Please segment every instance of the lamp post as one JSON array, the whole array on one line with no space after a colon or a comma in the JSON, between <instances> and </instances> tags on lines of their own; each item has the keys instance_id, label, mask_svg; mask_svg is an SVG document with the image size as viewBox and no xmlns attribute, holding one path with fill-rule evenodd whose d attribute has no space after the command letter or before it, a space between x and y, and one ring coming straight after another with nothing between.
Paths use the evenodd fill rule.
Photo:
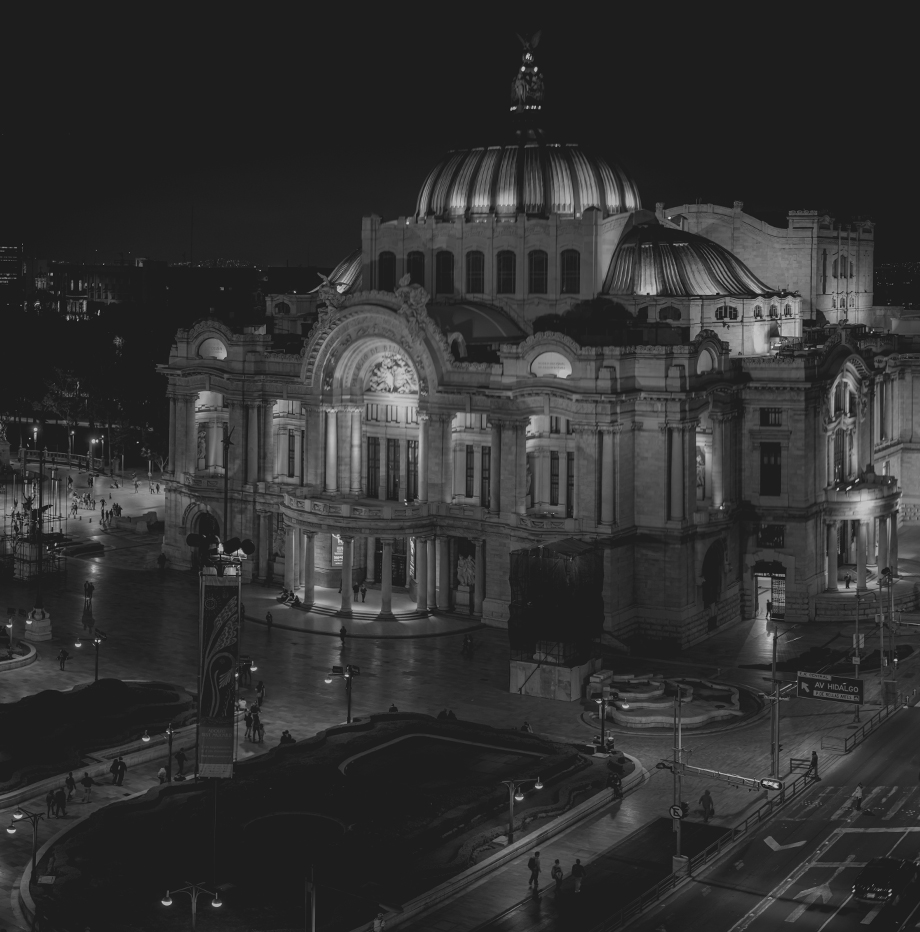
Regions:
<instances>
[{"instance_id":1,"label":"lamp post","mask_svg":"<svg viewBox=\"0 0 920 932\"><path fill-rule=\"evenodd\" d=\"M13 616L10 616L6 626L8 630L9 638L9 659L12 660L13 658L13 649L14 645L13 638Z\"/></svg>"},{"instance_id":2,"label":"lamp post","mask_svg":"<svg viewBox=\"0 0 920 932\"><path fill-rule=\"evenodd\" d=\"M168 753L166 766L167 782L172 782L172 752L174 731L170 721L166 730L163 734L168 740ZM149 732L145 730L142 740L145 743L149 743L151 739Z\"/></svg>"},{"instance_id":3,"label":"lamp post","mask_svg":"<svg viewBox=\"0 0 920 932\"><path fill-rule=\"evenodd\" d=\"M540 790L544 787L539 776L535 780L532 778L521 780L508 780L500 781L508 788L509 794L509 815L508 838L508 845L512 844L514 839L514 801L520 802L525 798L522 788L525 784L532 783L535 790Z\"/></svg>"},{"instance_id":4,"label":"lamp post","mask_svg":"<svg viewBox=\"0 0 920 932\"><path fill-rule=\"evenodd\" d=\"M107 638L106 634L97 628L96 628L91 638L77 638L74 645L78 648L82 647L84 641L90 641L95 648L95 675L94 682L98 682L99 664L99 649L101 645Z\"/></svg>"},{"instance_id":5,"label":"lamp post","mask_svg":"<svg viewBox=\"0 0 920 932\"><path fill-rule=\"evenodd\" d=\"M860 607L859 590L857 585L856 594L856 616L855 633L853 641L854 653L853 660L855 671L855 678L859 679L859 668L861 660L860 654L860 650L862 643L859 632L859 611ZM860 720L860 707L857 702L856 706L854 722L858 723Z\"/></svg>"},{"instance_id":6,"label":"lamp post","mask_svg":"<svg viewBox=\"0 0 920 932\"><path fill-rule=\"evenodd\" d=\"M885 691L885 675L888 671L887 657L885 650L885 631L887 624L892 626L891 650L892 650L895 681L895 693L897 693L897 646L894 640L893 627L893 594L892 587L896 580L890 567L884 567L878 577L880 596L883 592L883 586L888 585L888 622L885 618L884 596L880 600L880 669L879 673L880 681L880 700L881 704L886 704Z\"/></svg>"},{"instance_id":7,"label":"lamp post","mask_svg":"<svg viewBox=\"0 0 920 932\"><path fill-rule=\"evenodd\" d=\"M183 887L172 891L167 890L165 895L161 901L164 906L170 906L173 902L170 892L189 894L191 901L192 925L193 932L196 928L197 902L199 896L205 894L212 897L211 906L217 908L223 905L218 893L209 891L201 884L188 883Z\"/></svg>"},{"instance_id":8,"label":"lamp post","mask_svg":"<svg viewBox=\"0 0 920 932\"><path fill-rule=\"evenodd\" d=\"M602 694L595 694L592 699L599 705L600 729L600 743L603 750L607 749L607 740L605 732L606 707L608 703L613 703L620 700L619 692L612 692L608 698ZM621 706L624 710L629 708L627 703L623 702Z\"/></svg>"},{"instance_id":9,"label":"lamp post","mask_svg":"<svg viewBox=\"0 0 920 932\"><path fill-rule=\"evenodd\" d=\"M105 439L104 435L100 437L99 441L101 445L101 449L102 471L104 475L105 469Z\"/></svg>"},{"instance_id":10,"label":"lamp post","mask_svg":"<svg viewBox=\"0 0 920 932\"><path fill-rule=\"evenodd\" d=\"M71 464L71 460L73 455L73 451L75 436L75 432L70 429L68 439L68 466L72 465Z\"/></svg>"},{"instance_id":11,"label":"lamp post","mask_svg":"<svg viewBox=\"0 0 920 932\"><path fill-rule=\"evenodd\" d=\"M777 650L778 640L794 630L800 625L796 624L782 632L778 632L776 625L783 622L774 622L772 661L772 674L773 694L771 698L773 705L771 712L771 767L770 776L779 777L780 731L780 716L779 712L781 699L778 680L776 676Z\"/></svg>"},{"instance_id":12,"label":"lamp post","mask_svg":"<svg viewBox=\"0 0 920 932\"><path fill-rule=\"evenodd\" d=\"M34 813L19 807L12 814L13 821L9 825L6 830L9 835L15 834L17 830L16 823L25 820L29 821L32 825L33 834L32 853L32 870L33 880L36 870L36 864L37 844L38 838L37 834L38 822L44 817L44 813Z\"/></svg>"},{"instance_id":13,"label":"lamp post","mask_svg":"<svg viewBox=\"0 0 920 932\"><path fill-rule=\"evenodd\" d=\"M347 703L347 718L346 723L350 724L352 720L351 714L352 700L352 681L354 677L360 675L360 666L349 664L343 666L333 665L331 672L326 675L325 682L328 684L332 683L334 677L339 677L344 679L346 689Z\"/></svg>"}]
</instances>

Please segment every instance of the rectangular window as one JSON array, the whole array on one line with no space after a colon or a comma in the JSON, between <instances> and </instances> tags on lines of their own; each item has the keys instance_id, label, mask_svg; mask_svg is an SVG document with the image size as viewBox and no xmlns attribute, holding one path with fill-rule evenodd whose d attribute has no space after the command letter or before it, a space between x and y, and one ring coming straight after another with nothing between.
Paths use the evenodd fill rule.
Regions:
<instances>
[{"instance_id":1,"label":"rectangular window","mask_svg":"<svg viewBox=\"0 0 920 932\"><path fill-rule=\"evenodd\" d=\"M566 517L570 518L574 517L575 477L575 456L574 452L567 452L566 457Z\"/></svg>"},{"instance_id":2,"label":"rectangular window","mask_svg":"<svg viewBox=\"0 0 920 932\"><path fill-rule=\"evenodd\" d=\"M288 469L287 474L289 478L295 477L296 454L296 433L294 429L288 429Z\"/></svg>"},{"instance_id":3,"label":"rectangular window","mask_svg":"<svg viewBox=\"0 0 920 932\"><path fill-rule=\"evenodd\" d=\"M484 293L484 254L479 251L468 252L466 257L467 275L467 286L466 290L468 293L479 294Z\"/></svg>"},{"instance_id":4,"label":"rectangular window","mask_svg":"<svg viewBox=\"0 0 920 932\"><path fill-rule=\"evenodd\" d=\"M407 447L407 498L409 502L414 501L418 496L418 440L409 440Z\"/></svg>"},{"instance_id":5,"label":"rectangular window","mask_svg":"<svg viewBox=\"0 0 920 932\"><path fill-rule=\"evenodd\" d=\"M380 449L379 438L374 436L369 436L367 440L368 455L367 493L370 498L379 498L380 468Z\"/></svg>"},{"instance_id":6,"label":"rectangular window","mask_svg":"<svg viewBox=\"0 0 920 932\"><path fill-rule=\"evenodd\" d=\"M400 461L399 450L399 439L387 439L386 443L387 471L387 486L386 499L394 501L400 501L399 472Z\"/></svg>"},{"instance_id":7,"label":"rectangular window","mask_svg":"<svg viewBox=\"0 0 920 932\"><path fill-rule=\"evenodd\" d=\"M480 497L480 505L483 507L490 507L490 492L491 446L483 446L481 449L481 474Z\"/></svg>"},{"instance_id":8,"label":"rectangular window","mask_svg":"<svg viewBox=\"0 0 920 932\"><path fill-rule=\"evenodd\" d=\"M560 434L560 418L558 417L550 416L550 434Z\"/></svg>"},{"instance_id":9,"label":"rectangular window","mask_svg":"<svg viewBox=\"0 0 920 932\"><path fill-rule=\"evenodd\" d=\"M547 294L547 283L548 275L547 271L548 261L547 253L542 250L532 250L528 256L528 291L532 294Z\"/></svg>"},{"instance_id":10,"label":"rectangular window","mask_svg":"<svg viewBox=\"0 0 920 932\"><path fill-rule=\"evenodd\" d=\"M785 526L774 524L759 524L757 531L757 546L770 549L780 549L784 547Z\"/></svg>"},{"instance_id":11,"label":"rectangular window","mask_svg":"<svg viewBox=\"0 0 920 932\"><path fill-rule=\"evenodd\" d=\"M475 456L475 450L474 445L466 445L465 468L465 497L472 498L474 494Z\"/></svg>"},{"instance_id":12,"label":"rectangular window","mask_svg":"<svg viewBox=\"0 0 920 932\"><path fill-rule=\"evenodd\" d=\"M845 431L838 429L834 435L834 449L833 454L834 470L833 481L839 481L845 478L844 475L845 437L846 437Z\"/></svg>"},{"instance_id":13,"label":"rectangular window","mask_svg":"<svg viewBox=\"0 0 920 932\"><path fill-rule=\"evenodd\" d=\"M574 435L574 423L571 419L566 419L566 435Z\"/></svg>"},{"instance_id":14,"label":"rectangular window","mask_svg":"<svg viewBox=\"0 0 920 932\"><path fill-rule=\"evenodd\" d=\"M385 418L387 423L398 423L398 406L394 405L385 405Z\"/></svg>"},{"instance_id":15,"label":"rectangular window","mask_svg":"<svg viewBox=\"0 0 920 932\"><path fill-rule=\"evenodd\" d=\"M379 405L375 404L366 404L366 421L379 421Z\"/></svg>"},{"instance_id":16,"label":"rectangular window","mask_svg":"<svg viewBox=\"0 0 920 932\"><path fill-rule=\"evenodd\" d=\"M418 411L417 407L412 407L407 409L407 423L414 424L418 424Z\"/></svg>"},{"instance_id":17,"label":"rectangular window","mask_svg":"<svg viewBox=\"0 0 920 932\"><path fill-rule=\"evenodd\" d=\"M514 294L516 290L516 257L514 253L507 250L503 250L498 253L496 257L496 281L498 294Z\"/></svg>"},{"instance_id":18,"label":"rectangular window","mask_svg":"<svg viewBox=\"0 0 920 932\"><path fill-rule=\"evenodd\" d=\"M559 502L559 453L555 451L551 451L550 456L550 505L554 506L558 506Z\"/></svg>"},{"instance_id":19,"label":"rectangular window","mask_svg":"<svg viewBox=\"0 0 920 932\"><path fill-rule=\"evenodd\" d=\"M300 445L301 455L299 459L299 473L301 486L303 485L305 480L305 430L300 430Z\"/></svg>"},{"instance_id":20,"label":"rectangular window","mask_svg":"<svg viewBox=\"0 0 920 932\"><path fill-rule=\"evenodd\" d=\"M561 276L560 289L562 294L576 294L580 293L580 253L576 250L564 250L561 254Z\"/></svg>"},{"instance_id":21,"label":"rectangular window","mask_svg":"<svg viewBox=\"0 0 920 932\"><path fill-rule=\"evenodd\" d=\"M760 443L761 460L760 481L760 494L766 496L777 496L781 494L782 488L781 443Z\"/></svg>"},{"instance_id":22,"label":"rectangular window","mask_svg":"<svg viewBox=\"0 0 920 932\"><path fill-rule=\"evenodd\" d=\"M768 408L760 407L760 426L782 426L782 409L778 408Z\"/></svg>"}]
</instances>

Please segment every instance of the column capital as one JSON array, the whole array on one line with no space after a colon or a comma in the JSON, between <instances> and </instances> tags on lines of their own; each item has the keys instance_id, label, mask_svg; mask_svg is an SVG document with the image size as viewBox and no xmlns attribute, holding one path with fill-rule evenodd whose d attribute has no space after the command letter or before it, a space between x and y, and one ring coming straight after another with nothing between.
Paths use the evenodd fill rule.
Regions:
<instances>
[{"instance_id":1,"label":"column capital","mask_svg":"<svg viewBox=\"0 0 920 932\"><path fill-rule=\"evenodd\" d=\"M417 415L419 423L420 424L424 422L430 422L431 416L428 412L424 411L418 411Z\"/></svg>"},{"instance_id":2,"label":"column capital","mask_svg":"<svg viewBox=\"0 0 920 932\"><path fill-rule=\"evenodd\" d=\"M582 422L571 425L571 429L572 433L577 435L592 434L596 434L598 430L598 425L590 423L586 423Z\"/></svg>"},{"instance_id":3,"label":"column capital","mask_svg":"<svg viewBox=\"0 0 920 932\"><path fill-rule=\"evenodd\" d=\"M378 535L373 535L378 539L385 545L390 545L391 547L396 538L394 537L385 537Z\"/></svg>"},{"instance_id":4,"label":"column capital","mask_svg":"<svg viewBox=\"0 0 920 932\"><path fill-rule=\"evenodd\" d=\"M339 409L351 414L362 413L364 410L364 405L348 404L340 407Z\"/></svg>"},{"instance_id":5,"label":"column capital","mask_svg":"<svg viewBox=\"0 0 920 932\"><path fill-rule=\"evenodd\" d=\"M339 536L344 543L352 543L356 537L353 535L343 534L339 534Z\"/></svg>"},{"instance_id":6,"label":"column capital","mask_svg":"<svg viewBox=\"0 0 920 932\"><path fill-rule=\"evenodd\" d=\"M483 545L485 541L485 537L468 537L467 539L471 542L477 546Z\"/></svg>"},{"instance_id":7,"label":"column capital","mask_svg":"<svg viewBox=\"0 0 920 932\"><path fill-rule=\"evenodd\" d=\"M604 424L598 425L598 430L603 433L608 434L606 433L618 434L622 431L623 425L619 423L613 423L611 424Z\"/></svg>"},{"instance_id":8,"label":"column capital","mask_svg":"<svg viewBox=\"0 0 920 932\"><path fill-rule=\"evenodd\" d=\"M436 423L440 424L452 422L454 415L438 412L428 412L427 419L432 423Z\"/></svg>"}]
</instances>

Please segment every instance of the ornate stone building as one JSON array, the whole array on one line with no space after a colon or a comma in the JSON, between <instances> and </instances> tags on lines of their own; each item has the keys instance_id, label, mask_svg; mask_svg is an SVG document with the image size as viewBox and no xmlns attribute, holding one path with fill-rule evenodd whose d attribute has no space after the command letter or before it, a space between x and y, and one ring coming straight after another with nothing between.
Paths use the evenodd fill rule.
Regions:
<instances>
[{"instance_id":1,"label":"ornate stone building","mask_svg":"<svg viewBox=\"0 0 920 932\"><path fill-rule=\"evenodd\" d=\"M897 523L918 518L920 495L903 496L895 476L916 474L913 373L920 359L894 337L872 331L872 224L842 230L810 211L789 214L789 231L771 227L734 209L697 205L643 212L636 187L622 170L573 145L555 145L534 126L542 104L542 79L514 87L515 136L508 144L452 152L426 176L412 217L364 219L361 250L345 260L313 295L272 296L263 326L236 332L207 319L179 333L169 361L170 453L165 550L175 563L195 561L185 535L213 526L221 536L251 537L258 548L246 572L283 579L311 604L319 587L342 588L342 612L351 612L350 581L381 587L383 612L391 612L393 589L408 591L420 611L455 609L500 626L509 618L511 551L573 537L603 547L605 628L614 637L664 639L685 646L773 601L775 614L802 621L828 610L846 565L863 586L881 565L897 566ZM582 336L560 333L587 308L594 314ZM840 325L815 327L819 310ZM536 70L530 48L520 67ZM230 438L226 472L223 440Z\"/></svg>"}]
</instances>

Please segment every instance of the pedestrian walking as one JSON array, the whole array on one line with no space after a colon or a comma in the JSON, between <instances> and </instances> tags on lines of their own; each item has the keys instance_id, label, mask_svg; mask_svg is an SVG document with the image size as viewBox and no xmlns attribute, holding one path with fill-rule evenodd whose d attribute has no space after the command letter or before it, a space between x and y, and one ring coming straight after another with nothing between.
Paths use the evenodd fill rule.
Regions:
<instances>
[{"instance_id":1,"label":"pedestrian walking","mask_svg":"<svg viewBox=\"0 0 920 932\"><path fill-rule=\"evenodd\" d=\"M581 892L582 883L586 874L585 867L581 864L580 859L577 858L571 870L571 874L574 879L575 885L575 893Z\"/></svg>"},{"instance_id":2,"label":"pedestrian walking","mask_svg":"<svg viewBox=\"0 0 920 932\"><path fill-rule=\"evenodd\" d=\"M138 495L139 487L139 483L137 479L135 479L134 482L134 493Z\"/></svg>"},{"instance_id":3,"label":"pedestrian walking","mask_svg":"<svg viewBox=\"0 0 920 932\"><path fill-rule=\"evenodd\" d=\"M119 769L118 762L117 758L112 761L108 772L112 775L112 785L116 785L117 783Z\"/></svg>"},{"instance_id":4,"label":"pedestrian walking","mask_svg":"<svg viewBox=\"0 0 920 932\"><path fill-rule=\"evenodd\" d=\"M859 782L851 797L852 801L851 810L855 810L860 811L864 794L863 784Z\"/></svg>"},{"instance_id":5,"label":"pedestrian walking","mask_svg":"<svg viewBox=\"0 0 920 932\"><path fill-rule=\"evenodd\" d=\"M541 871L540 855L540 851L535 851L533 856L528 861L527 866L531 873L528 882L529 887L532 885L535 892L539 889L539 875Z\"/></svg>"},{"instance_id":6,"label":"pedestrian walking","mask_svg":"<svg viewBox=\"0 0 920 932\"><path fill-rule=\"evenodd\" d=\"M264 704L265 694L265 687L264 683L261 679L257 684L256 691L259 707L260 707Z\"/></svg>"},{"instance_id":7,"label":"pedestrian walking","mask_svg":"<svg viewBox=\"0 0 920 932\"><path fill-rule=\"evenodd\" d=\"M162 765L158 772L158 779L160 784L165 784L167 781L167 773L165 767Z\"/></svg>"},{"instance_id":8,"label":"pedestrian walking","mask_svg":"<svg viewBox=\"0 0 920 932\"><path fill-rule=\"evenodd\" d=\"M156 494L160 494L160 484L158 483L156 483Z\"/></svg>"},{"instance_id":9,"label":"pedestrian walking","mask_svg":"<svg viewBox=\"0 0 920 932\"><path fill-rule=\"evenodd\" d=\"M359 585L356 581L352 583L353 599L354 602L358 602L359 589Z\"/></svg>"},{"instance_id":10,"label":"pedestrian walking","mask_svg":"<svg viewBox=\"0 0 920 932\"><path fill-rule=\"evenodd\" d=\"M70 655L66 650L62 648L58 655L58 658L61 672L65 670L65 664L68 659Z\"/></svg>"},{"instance_id":11,"label":"pedestrian walking","mask_svg":"<svg viewBox=\"0 0 920 932\"><path fill-rule=\"evenodd\" d=\"M167 559L165 553L161 552L157 558L157 562L158 566L161 576L165 574Z\"/></svg>"},{"instance_id":12,"label":"pedestrian walking","mask_svg":"<svg viewBox=\"0 0 920 932\"><path fill-rule=\"evenodd\" d=\"M244 720L246 725L245 739L251 739L252 735L253 721L253 715L251 711L247 709L244 716Z\"/></svg>"},{"instance_id":13,"label":"pedestrian walking","mask_svg":"<svg viewBox=\"0 0 920 932\"><path fill-rule=\"evenodd\" d=\"M367 588L366 584L362 583L360 590L362 599L361 598L362 603L366 602Z\"/></svg>"},{"instance_id":14,"label":"pedestrian walking","mask_svg":"<svg viewBox=\"0 0 920 932\"><path fill-rule=\"evenodd\" d=\"M67 799L64 787L60 787L54 791L54 796L56 812L58 818L66 818L66 807Z\"/></svg>"},{"instance_id":15,"label":"pedestrian walking","mask_svg":"<svg viewBox=\"0 0 920 932\"><path fill-rule=\"evenodd\" d=\"M71 771L65 780L65 786L67 790L67 799L68 801L73 798L76 786L76 782Z\"/></svg>"},{"instance_id":16,"label":"pedestrian walking","mask_svg":"<svg viewBox=\"0 0 920 932\"><path fill-rule=\"evenodd\" d=\"M766 605L766 620L771 620L772 615L773 611L773 603L771 600L767 600Z\"/></svg>"},{"instance_id":17,"label":"pedestrian walking","mask_svg":"<svg viewBox=\"0 0 920 932\"><path fill-rule=\"evenodd\" d=\"M259 743L263 743L264 739L264 726L262 722L259 708L257 706L252 716L253 718L253 739Z\"/></svg>"},{"instance_id":18,"label":"pedestrian walking","mask_svg":"<svg viewBox=\"0 0 920 932\"><path fill-rule=\"evenodd\" d=\"M556 859L550 874L555 882L555 889L557 893L561 890L562 883L564 876L564 872L560 864L560 860Z\"/></svg>"},{"instance_id":19,"label":"pedestrian walking","mask_svg":"<svg viewBox=\"0 0 920 932\"><path fill-rule=\"evenodd\" d=\"M53 813L55 816L57 812L54 791L50 788L46 795L46 818L50 819Z\"/></svg>"},{"instance_id":20,"label":"pedestrian walking","mask_svg":"<svg viewBox=\"0 0 920 932\"><path fill-rule=\"evenodd\" d=\"M702 806L704 819L704 822L707 822L715 815L714 802L708 789L704 791L704 792L699 801Z\"/></svg>"},{"instance_id":21,"label":"pedestrian walking","mask_svg":"<svg viewBox=\"0 0 920 932\"><path fill-rule=\"evenodd\" d=\"M377 914L373 922L372 932L385 932L386 926L386 920L383 912Z\"/></svg>"},{"instance_id":22,"label":"pedestrian walking","mask_svg":"<svg viewBox=\"0 0 920 932\"><path fill-rule=\"evenodd\" d=\"M341 643L341 647L344 648L345 644L345 640L347 636L347 631L346 626L342 625L339 632L339 635Z\"/></svg>"},{"instance_id":23,"label":"pedestrian walking","mask_svg":"<svg viewBox=\"0 0 920 932\"><path fill-rule=\"evenodd\" d=\"M811 756L811 760L810 771L816 779L819 779L818 774L818 757L817 752L813 750Z\"/></svg>"},{"instance_id":24,"label":"pedestrian walking","mask_svg":"<svg viewBox=\"0 0 920 932\"><path fill-rule=\"evenodd\" d=\"M83 803L89 803L91 799L92 789L94 781L88 774L88 772L85 772L83 777L80 782L83 787Z\"/></svg>"},{"instance_id":25,"label":"pedestrian walking","mask_svg":"<svg viewBox=\"0 0 920 932\"><path fill-rule=\"evenodd\" d=\"M180 748L175 755L177 766L177 774L183 776L186 762L187 760L187 756L182 748Z\"/></svg>"},{"instance_id":26,"label":"pedestrian walking","mask_svg":"<svg viewBox=\"0 0 920 932\"><path fill-rule=\"evenodd\" d=\"M267 629L270 633L273 623L273 617L271 612L267 610L265 618Z\"/></svg>"},{"instance_id":27,"label":"pedestrian walking","mask_svg":"<svg viewBox=\"0 0 920 932\"><path fill-rule=\"evenodd\" d=\"M118 766L117 781L116 785L121 786L123 785L123 781L128 768L122 757L118 757Z\"/></svg>"},{"instance_id":28,"label":"pedestrian walking","mask_svg":"<svg viewBox=\"0 0 920 932\"><path fill-rule=\"evenodd\" d=\"M845 584L845 588L848 589L850 588L851 580L851 575L848 573L846 573L844 579Z\"/></svg>"}]
</instances>

